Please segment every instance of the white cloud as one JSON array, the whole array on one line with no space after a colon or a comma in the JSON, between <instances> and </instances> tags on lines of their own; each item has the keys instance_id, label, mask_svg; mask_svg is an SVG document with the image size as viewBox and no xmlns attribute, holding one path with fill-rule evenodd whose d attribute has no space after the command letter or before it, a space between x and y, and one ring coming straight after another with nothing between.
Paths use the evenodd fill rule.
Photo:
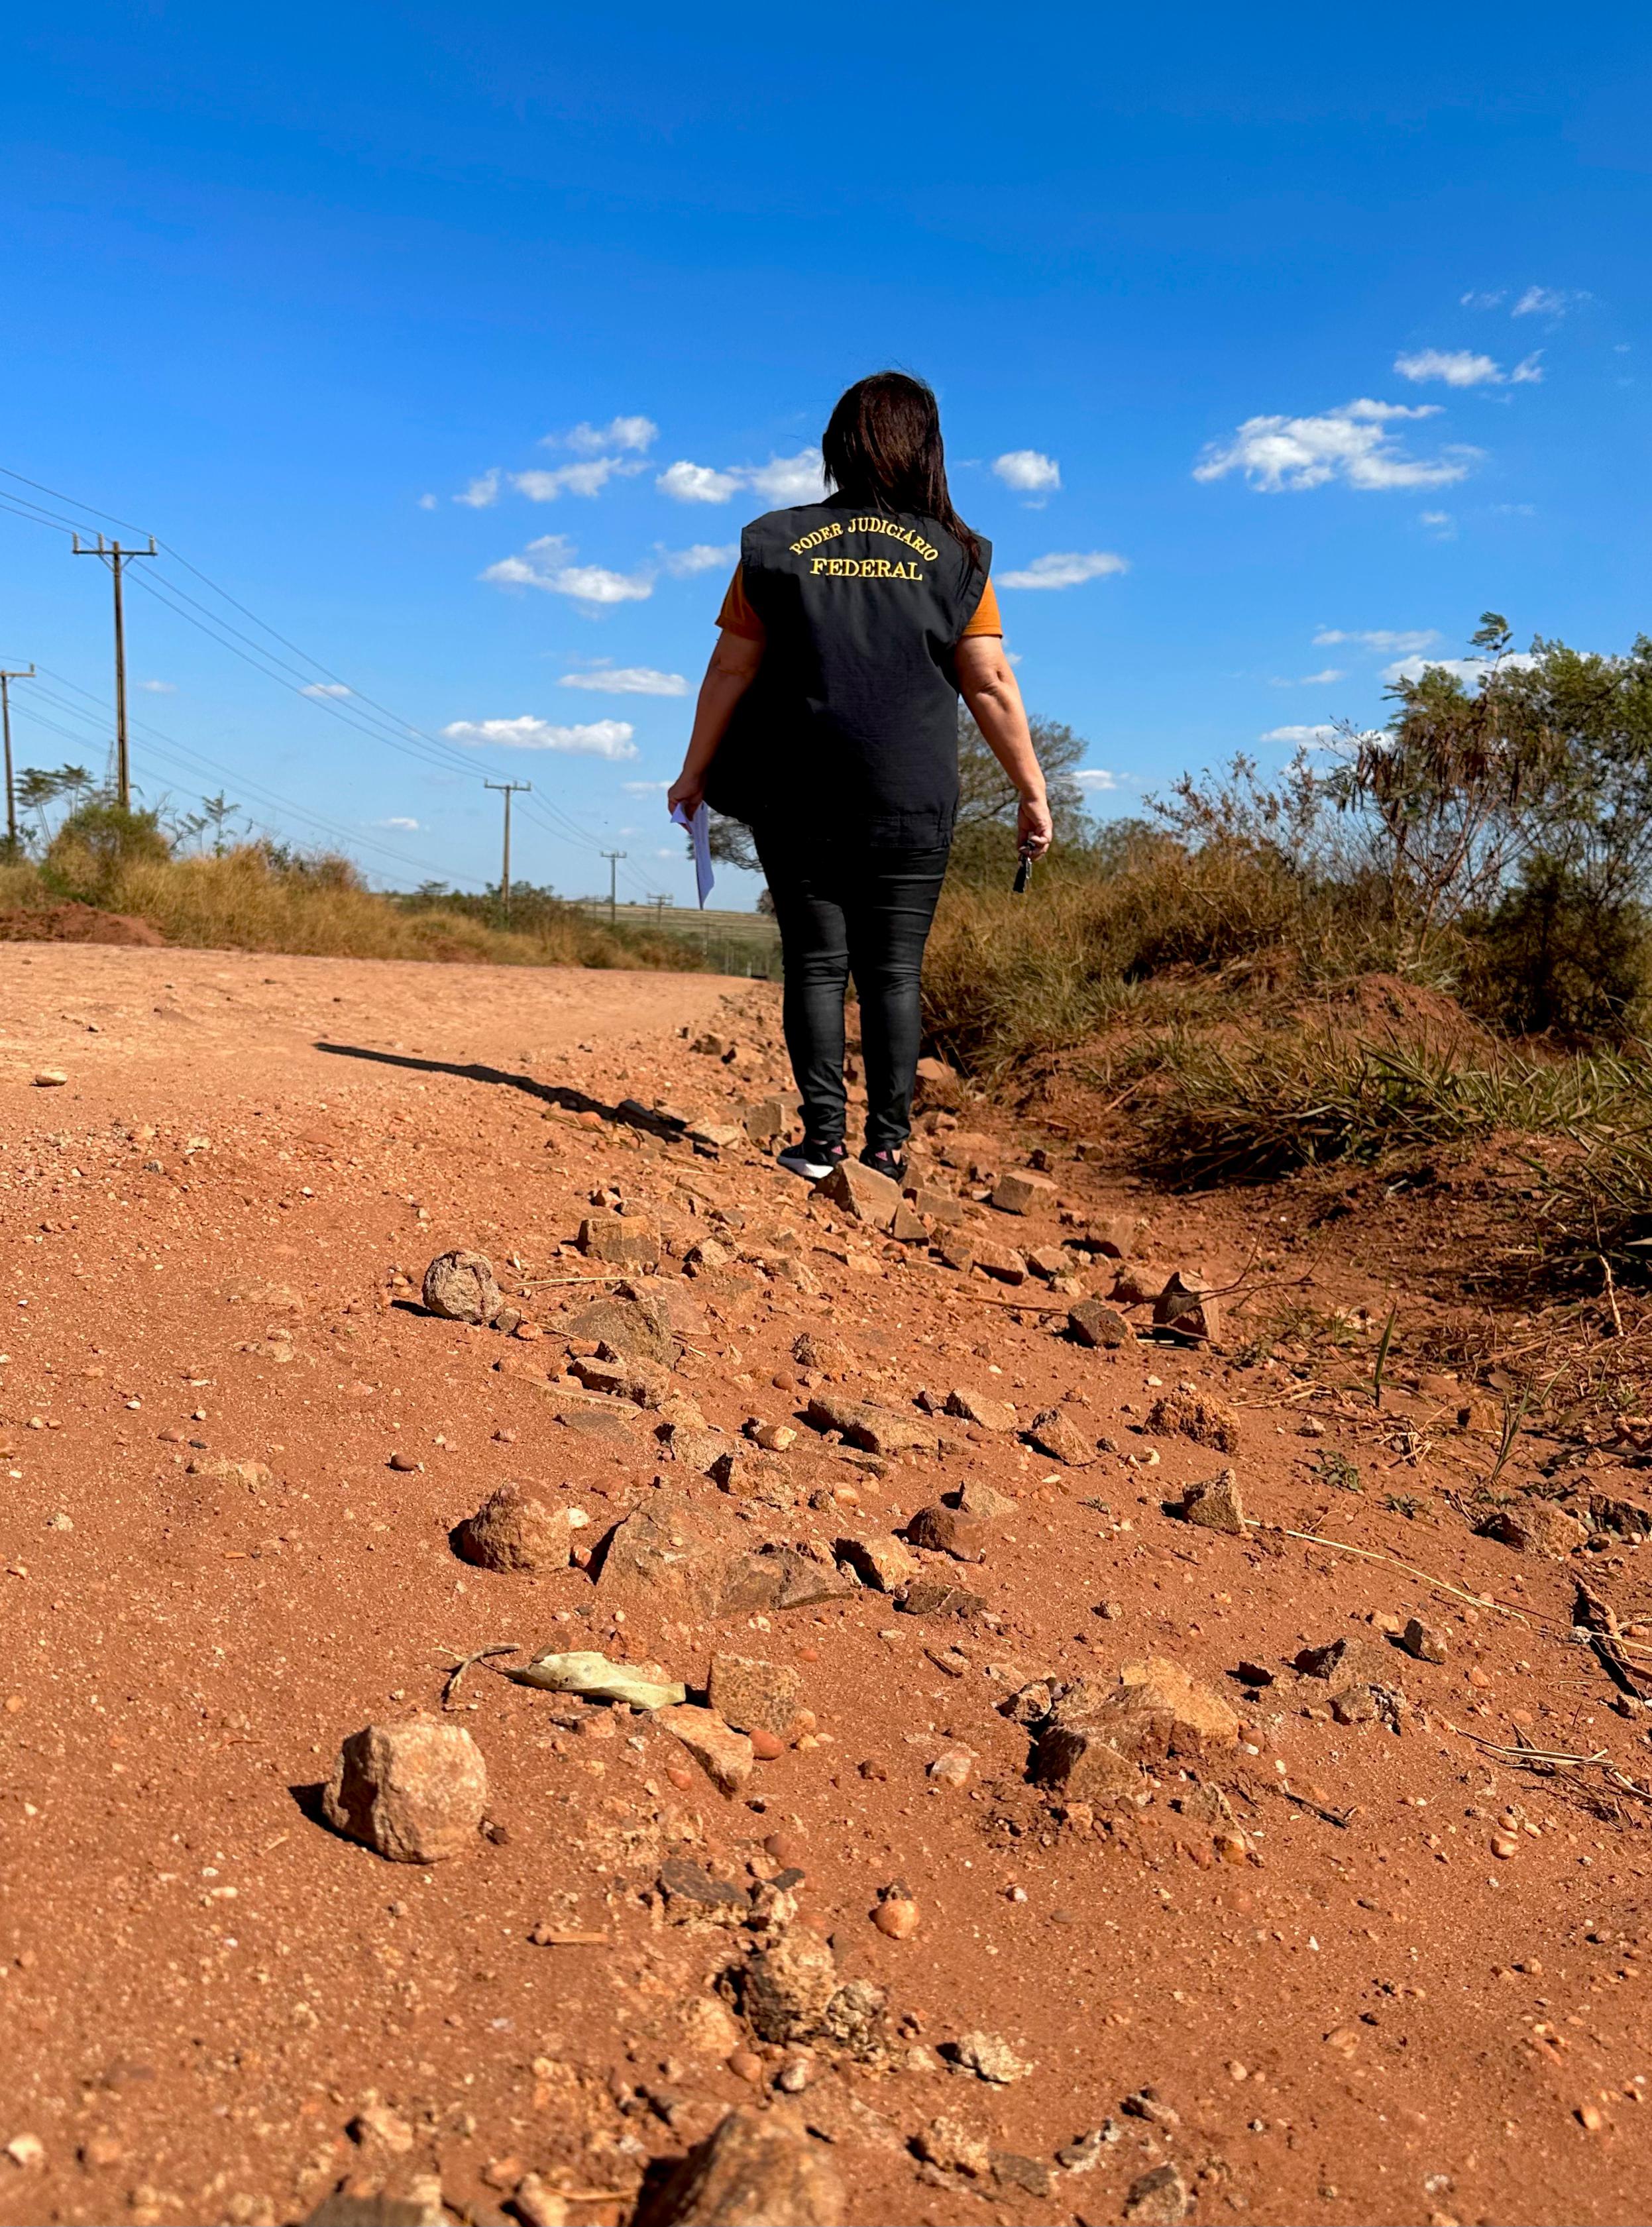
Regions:
<instances>
[{"instance_id":1,"label":"white cloud","mask_svg":"<svg viewBox=\"0 0 1652 2227\"><path fill-rule=\"evenodd\" d=\"M559 440L581 455L594 455L609 450L644 452L658 437L659 427L645 415L615 416L605 426L597 427L583 421ZM542 445L558 445L558 436L546 436Z\"/></svg>"},{"instance_id":2,"label":"white cloud","mask_svg":"<svg viewBox=\"0 0 1652 2227\"><path fill-rule=\"evenodd\" d=\"M1591 298L1585 291L1549 289L1534 285L1527 288L1514 304L1509 315L1516 317L1532 315L1545 315L1555 317L1563 316L1572 305Z\"/></svg>"},{"instance_id":3,"label":"white cloud","mask_svg":"<svg viewBox=\"0 0 1652 2227\"><path fill-rule=\"evenodd\" d=\"M1441 638L1436 629L1398 630L1381 629L1349 630L1329 629L1317 631L1311 639L1316 646L1354 644L1381 653L1407 654L1427 648Z\"/></svg>"},{"instance_id":4,"label":"white cloud","mask_svg":"<svg viewBox=\"0 0 1652 2227\"><path fill-rule=\"evenodd\" d=\"M372 826L383 829L401 832L419 832L422 824L415 818L403 815L392 815L367 823Z\"/></svg>"},{"instance_id":5,"label":"white cloud","mask_svg":"<svg viewBox=\"0 0 1652 2227\"><path fill-rule=\"evenodd\" d=\"M339 699L350 698L354 692L348 686L341 682L318 682L303 686L299 692L302 695L316 699Z\"/></svg>"},{"instance_id":6,"label":"white cloud","mask_svg":"<svg viewBox=\"0 0 1652 2227\"><path fill-rule=\"evenodd\" d=\"M464 744L520 749L593 756L614 762L632 759L638 755L630 723L609 719L584 724L558 725L526 714L514 718L450 723L442 731L448 739Z\"/></svg>"},{"instance_id":7,"label":"white cloud","mask_svg":"<svg viewBox=\"0 0 1652 2227\"><path fill-rule=\"evenodd\" d=\"M1338 730L1332 724L1322 723L1312 724L1285 724L1264 732L1260 738L1263 742L1282 743L1306 749L1319 749L1326 747L1337 738Z\"/></svg>"},{"instance_id":8,"label":"white cloud","mask_svg":"<svg viewBox=\"0 0 1652 2227\"><path fill-rule=\"evenodd\" d=\"M1270 680L1269 685L1280 687L1328 686L1347 678L1343 669L1328 667L1316 673L1292 678L1276 677Z\"/></svg>"},{"instance_id":9,"label":"white cloud","mask_svg":"<svg viewBox=\"0 0 1652 2227\"><path fill-rule=\"evenodd\" d=\"M584 497L594 497L613 475L629 476L645 468L641 463L628 463L614 456L603 456L547 470L532 469L511 475L511 483L518 491L534 501L555 501L564 491Z\"/></svg>"},{"instance_id":10,"label":"white cloud","mask_svg":"<svg viewBox=\"0 0 1652 2227\"><path fill-rule=\"evenodd\" d=\"M1107 792L1117 790L1120 785L1119 777L1110 770L1100 769L1080 769L1069 777L1083 789Z\"/></svg>"},{"instance_id":11,"label":"white cloud","mask_svg":"<svg viewBox=\"0 0 1652 2227\"><path fill-rule=\"evenodd\" d=\"M1493 357L1465 349L1451 351L1430 348L1399 354L1394 362L1394 370L1413 382L1438 380L1451 386L1462 388L1489 383L1502 383L1502 373Z\"/></svg>"},{"instance_id":12,"label":"white cloud","mask_svg":"<svg viewBox=\"0 0 1652 2227\"><path fill-rule=\"evenodd\" d=\"M743 484L737 475L684 460L672 463L656 480L657 488L678 501L719 504L729 501Z\"/></svg>"},{"instance_id":13,"label":"white cloud","mask_svg":"<svg viewBox=\"0 0 1652 2227\"><path fill-rule=\"evenodd\" d=\"M1381 678L1391 685L1402 680L1413 681L1419 680L1426 670L1441 669L1469 686L1477 685L1489 669L1489 661L1481 658L1438 659L1416 656L1399 660L1384 668ZM1501 660L1502 668L1517 670L1532 668L1538 661L1532 654L1517 652L1506 654Z\"/></svg>"},{"instance_id":14,"label":"white cloud","mask_svg":"<svg viewBox=\"0 0 1652 2227\"><path fill-rule=\"evenodd\" d=\"M639 667L606 667L584 673L562 675L559 685L594 692L680 699L688 692L688 681L683 675Z\"/></svg>"},{"instance_id":15,"label":"white cloud","mask_svg":"<svg viewBox=\"0 0 1652 2227\"><path fill-rule=\"evenodd\" d=\"M169 694L176 692L176 684L156 679L139 680L136 685L141 691L156 694Z\"/></svg>"},{"instance_id":16,"label":"white cloud","mask_svg":"<svg viewBox=\"0 0 1652 2227\"><path fill-rule=\"evenodd\" d=\"M1060 489L1062 483L1057 461L1037 450L1029 449L1007 452L995 459L992 468L995 475L1009 488L1030 495L1047 495Z\"/></svg>"},{"instance_id":17,"label":"white cloud","mask_svg":"<svg viewBox=\"0 0 1652 2227\"><path fill-rule=\"evenodd\" d=\"M573 554L573 545L564 536L548 535L534 539L522 556L507 558L487 568L480 577L485 581L504 586L527 586L569 597L588 606L604 606L651 597L654 576L647 571L624 575L600 566L571 565L565 560Z\"/></svg>"},{"instance_id":18,"label":"white cloud","mask_svg":"<svg viewBox=\"0 0 1652 2227\"><path fill-rule=\"evenodd\" d=\"M668 792L672 783L667 780L628 780L622 784L622 788L628 794L639 796Z\"/></svg>"},{"instance_id":19,"label":"white cloud","mask_svg":"<svg viewBox=\"0 0 1652 2227\"><path fill-rule=\"evenodd\" d=\"M1426 349L1398 356L1394 370L1415 383L1437 380L1454 387L1465 388L1481 385L1540 383L1543 376L1540 361L1541 350L1532 353L1506 373L1496 360L1486 354L1466 350Z\"/></svg>"},{"instance_id":20,"label":"white cloud","mask_svg":"<svg viewBox=\"0 0 1652 2227\"><path fill-rule=\"evenodd\" d=\"M1433 538L1437 539L1449 539L1457 538L1457 523L1453 515L1447 511L1432 510L1419 514L1419 522L1430 529Z\"/></svg>"},{"instance_id":21,"label":"white cloud","mask_svg":"<svg viewBox=\"0 0 1652 2227\"><path fill-rule=\"evenodd\" d=\"M743 488L749 488L779 507L821 500L825 491L820 450L807 447L791 457L771 457L766 464L719 469L686 461L675 462L657 477L656 487L673 499L682 501L721 504Z\"/></svg>"},{"instance_id":22,"label":"white cloud","mask_svg":"<svg viewBox=\"0 0 1652 2227\"><path fill-rule=\"evenodd\" d=\"M494 504L499 497L502 475L499 468L495 467L473 479L466 488L453 497L453 501L475 508L488 507Z\"/></svg>"},{"instance_id":23,"label":"white cloud","mask_svg":"<svg viewBox=\"0 0 1652 2227\"><path fill-rule=\"evenodd\" d=\"M428 492L420 495L418 501L418 507L427 511L435 510L439 507L438 499L434 493Z\"/></svg>"},{"instance_id":24,"label":"white cloud","mask_svg":"<svg viewBox=\"0 0 1652 2227\"><path fill-rule=\"evenodd\" d=\"M709 570L720 570L733 564L739 556L739 544L717 545L700 543L675 552L656 544L665 571L674 577L689 577Z\"/></svg>"},{"instance_id":25,"label":"white cloud","mask_svg":"<svg viewBox=\"0 0 1652 2227\"><path fill-rule=\"evenodd\" d=\"M1460 297L1460 306L1477 310L1489 310L1500 305L1506 298L1506 289L1489 291L1468 291Z\"/></svg>"},{"instance_id":26,"label":"white cloud","mask_svg":"<svg viewBox=\"0 0 1652 2227\"><path fill-rule=\"evenodd\" d=\"M1244 422L1228 444L1209 443L1193 475L1199 481L1215 481L1239 469L1252 485L1268 492L1312 488L1339 479L1356 490L1434 487L1462 480L1480 451L1457 445L1432 461L1412 458L1389 428L1389 422L1437 415L1438 405L1400 405L1360 399L1333 411L1310 417L1258 416Z\"/></svg>"},{"instance_id":27,"label":"white cloud","mask_svg":"<svg viewBox=\"0 0 1652 2227\"><path fill-rule=\"evenodd\" d=\"M1035 559L1029 566L998 576L998 586L1025 590L1056 590L1075 586L1101 577L1122 573L1129 568L1126 560L1114 553L1105 552L1051 553Z\"/></svg>"}]
</instances>

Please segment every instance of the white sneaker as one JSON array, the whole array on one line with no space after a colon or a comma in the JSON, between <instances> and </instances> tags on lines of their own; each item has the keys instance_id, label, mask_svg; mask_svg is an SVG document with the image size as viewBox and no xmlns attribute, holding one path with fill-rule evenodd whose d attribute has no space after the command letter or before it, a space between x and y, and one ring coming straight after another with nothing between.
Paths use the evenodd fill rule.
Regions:
<instances>
[{"instance_id":1,"label":"white sneaker","mask_svg":"<svg viewBox=\"0 0 1652 2227\"><path fill-rule=\"evenodd\" d=\"M822 1182L846 1156L846 1146L840 1141L828 1145L806 1137L800 1143L783 1149L776 1157L776 1163L781 1168L812 1183Z\"/></svg>"}]
</instances>

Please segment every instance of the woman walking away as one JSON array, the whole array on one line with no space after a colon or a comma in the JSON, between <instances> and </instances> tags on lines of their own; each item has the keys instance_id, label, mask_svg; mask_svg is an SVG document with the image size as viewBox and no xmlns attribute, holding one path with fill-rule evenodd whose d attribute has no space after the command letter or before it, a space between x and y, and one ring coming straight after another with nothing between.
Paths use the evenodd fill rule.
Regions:
<instances>
[{"instance_id":1,"label":"woman walking away","mask_svg":"<svg viewBox=\"0 0 1652 2227\"><path fill-rule=\"evenodd\" d=\"M957 701L960 692L1019 796L1018 837L1024 855L1038 858L1050 844L1051 819L1017 685L1005 653L987 546L958 516L948 493L937 405L927 385L888 371L858 381L836 404L822 442L826 500L766 514L745 527L683 766L667 801L692 814L702 801L749 826L774 903L785 960L784 1027L807 1133L779 1161L808 1180L821 1181L845 1155L845 992L852 973L859 1000L868 1107L862 1161L902 1181L921 1031L920 981L923 952L945 871L958 801Z\"/></svg>"}]
</instances>

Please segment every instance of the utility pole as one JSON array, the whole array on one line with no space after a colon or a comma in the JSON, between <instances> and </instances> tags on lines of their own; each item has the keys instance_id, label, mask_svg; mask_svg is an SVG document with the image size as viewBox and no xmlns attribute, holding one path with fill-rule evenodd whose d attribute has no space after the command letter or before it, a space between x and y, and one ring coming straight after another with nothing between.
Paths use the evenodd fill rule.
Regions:
<instances>
[{"instance_id":1,"label":"utility pole","mask_svg":"<svg viewBox=\"0 0 1652 2227\"><path fill-rule=\"evenodd\" d=\"M100 533L95 546L83 546L77 533L73 537L73 553L98 557L109 564L113 579L116 727L116 799L122 810L130 810L131 794L124 621L123 566L135 558L151 558L159 553L152 534L147 549L124 548L118 539L107 544Z\"/></svg>"},{"instance_id":2,"label":"utility pole","mask_svg":"<svg viewBox=\"0 0 1652 2227\"><path fill-rule=\"evenodd\" d=\"M617 862L625 858L628 855L622 852L609 852L600 854L610 863L610 928L616 926L616 881Z\"/></svg>"},{"instance_id":3,"label":"utility pole","mask_svg":"<svg viewBox=\"0 0 1652 2227\"><path fill-rule=\"evenodd\" d=\"M663 929L663 910L667 906L673 903L673 899L670 894L654 893L649 900L654 903L656 909L656 930Z\"/></svg>"},{"instance_id":4,"label":"utility pole","mask_svg":"<svg viewBox=\"0 0 1652 2227\"><path fill-rule=\"evenodd\" d=\"M483 782L486 788L501 792L504 799L503 820L503 850L501 883L501 895L504 916L508 922L510 908L511 870L511 822L512 798L514 793L531 793L532 783Z\"/></svg>"},{"instance_id":5,"label":"utility pole","mask_svg":"<svg viewBox=\"0 0 1652 2227\"><path fill-rule=\"evenodd\" d=\"M35 669L32 663L28 669L0 669L0 724L3 729L3 750L8 850L15 855L18 842L10 711L9 685L11 679L34 677Z\"/></svg>"}]
</instances>

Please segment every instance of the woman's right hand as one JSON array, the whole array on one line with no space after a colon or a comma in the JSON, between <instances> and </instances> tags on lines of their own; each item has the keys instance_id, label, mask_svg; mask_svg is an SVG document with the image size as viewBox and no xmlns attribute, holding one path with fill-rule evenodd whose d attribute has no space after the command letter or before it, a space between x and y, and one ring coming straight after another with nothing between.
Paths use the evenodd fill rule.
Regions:
<instances>
[{"instance_id":1,"label":"woman's right hand","mask_svg":"<svg viewBox=\"0 0 1652 2227\"><path fill-rule=\"evenodd\" d=\"M1017 817L1017 845L1020 850L1034 858L1041 858L1047 852L1053 840L1053 822L1046 796L1041 793L1036 795L1022 797Z\"/></svg>"},{"instance_id":2,"label":"woman's right hand","mask_svg":"<svg viewBox=\"0 0 1652 2227\"><path fill-rule=\"evenodd\" d=\"M704 799L705 775L691 775L686 772L680 775L667 792L667 803L668 816L680 805L686 817L692 818Z\"/></svg>"}]
</instances>

